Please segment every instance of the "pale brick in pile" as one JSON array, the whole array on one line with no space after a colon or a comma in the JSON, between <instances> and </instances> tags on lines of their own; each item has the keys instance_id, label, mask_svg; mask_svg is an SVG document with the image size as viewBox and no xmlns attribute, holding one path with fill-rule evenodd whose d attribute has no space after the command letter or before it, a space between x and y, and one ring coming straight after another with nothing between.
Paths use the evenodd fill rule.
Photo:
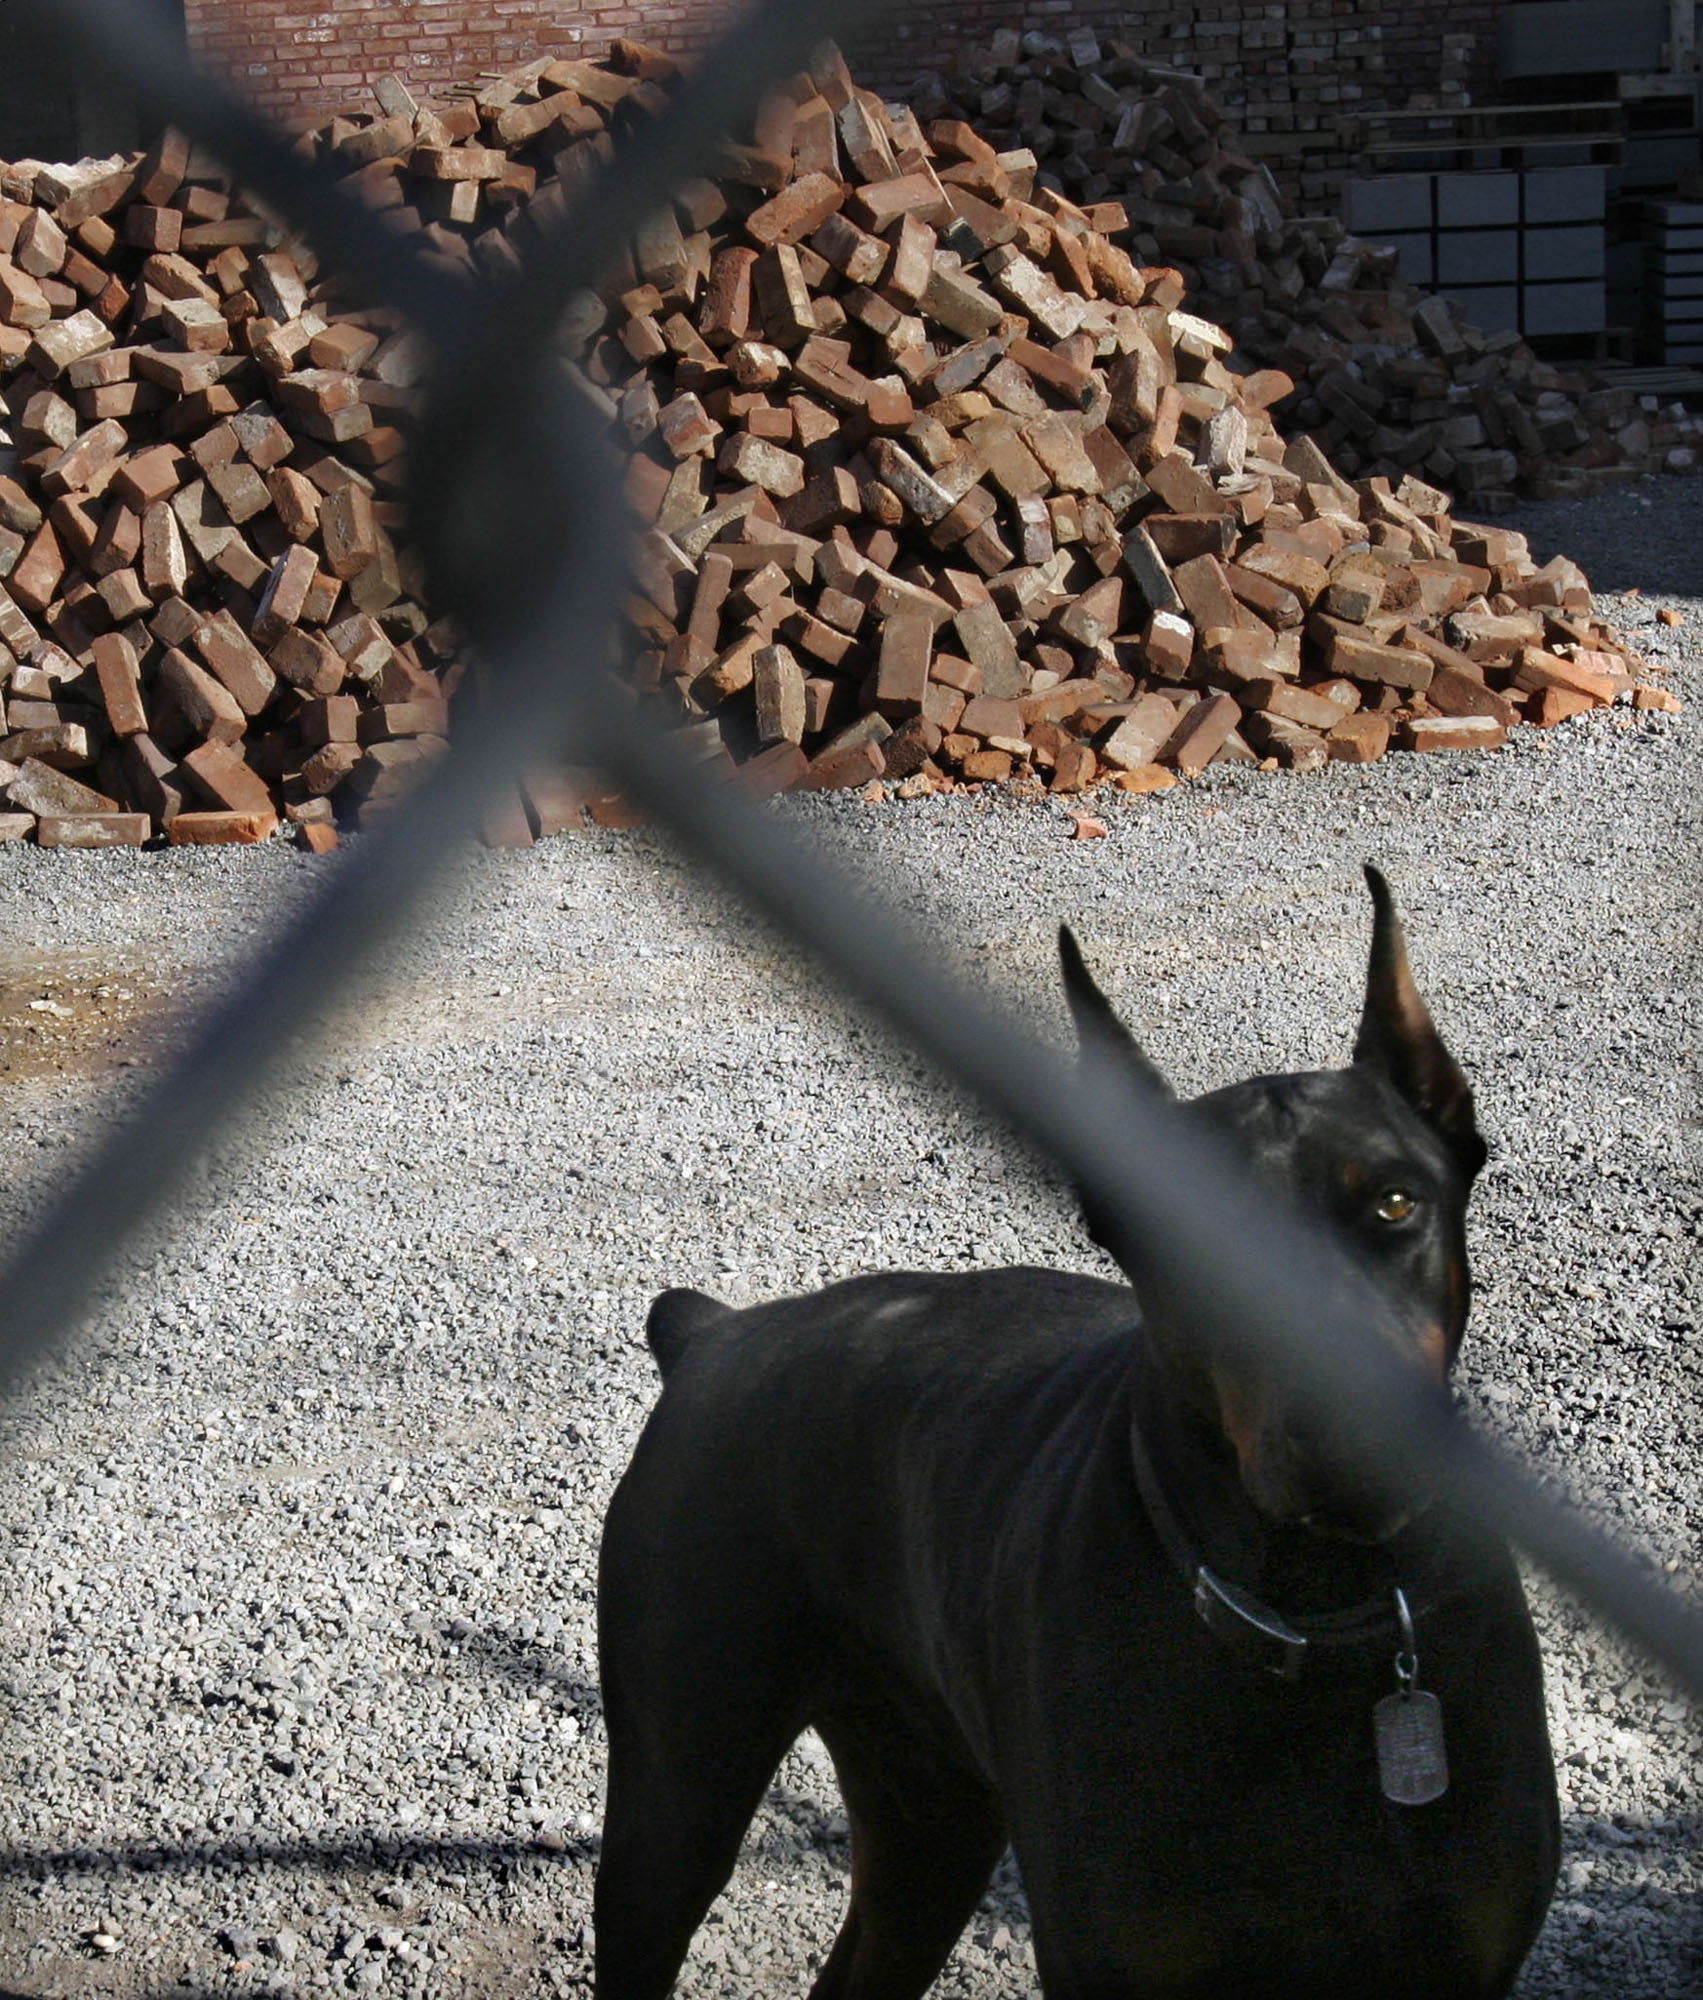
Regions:
<instances>
[{"instance_id":1,"label":"pale brick in pile","mask_svg":"<svg viewBox=\"0 0 1703 2000\"><path fill-rule=\"evenodd\" d=\"M1233 332L1240 357L1286 369L1298 386L1275 412L1285 432L1307 431L1345 473L1399 479L1406 473L1452 491L1482 511L1506 504L1515 492L1538 498L1570 497L1649 471L1690 471L1703 459L1703 417L1604 384L1592 371L1549 367L1515 333L1482 334L1441 299L1399 281L1395 252L1352 238L1334 215L1298 215L1265 168L1241 153L1239 134L1197 76L1148 62L1134 45L1081 32L1065 37L1008 32L963 52L948 73L924 78L912 97L919 118L969 120L995 148L1022 147L1035 154L1042 182L1082 205L1121 201L1132 221L1131 253L1144 263L1169 263L1181 271L1196 306Z\"/></svg>"},{"instance_id":2,"label":"pale brick in pile","mask_svg":"<svg viewBox=\"0 0 1703 2000\"><path fill-rule=\"evenodd\" d=\"M621 265L567 314L563 336L580 378L630 452L628 492L643 525L629 606L639 678L692 756L735 768L754 792L896 781L910 791L1015 778L1070 793L1106 778L1147 791L1227 758L1289 765L1497 742L1513 718L1546 722L1631 690L1631 655L1592 618L1585 580L1564 560L1537 571L1518 537L1451 521L1444 493L1411 475L1346 480L1311 439L1283 440L1270 415L1295 389L1284 370L1236 371L1229 334L1191 309L1178 268L1153 260L1120 201L1077 202L1046 181L1024 144L993 144L961 117L920 120L859 90L833 53L768 97L754 128L639 232ZM0 217L0 361L16 462L0 485L0 806L48 842L257 839L286 813L312 845L334 842L333 818L383 810L443 745L463 669L423 603L397 500L416 357L385 315L338 312L308 257L179 140L136 160L8 171ZM499 273L521 268L609 158L614 130L666 111L674 65L643 45L618 43L609 63L542 62L432 109L387 81L376 114L340 119L301 142L446 269ZM539 773L493 812L486 837L504 843L626 810L573 773Z\"/></svg>"}]
</instances>

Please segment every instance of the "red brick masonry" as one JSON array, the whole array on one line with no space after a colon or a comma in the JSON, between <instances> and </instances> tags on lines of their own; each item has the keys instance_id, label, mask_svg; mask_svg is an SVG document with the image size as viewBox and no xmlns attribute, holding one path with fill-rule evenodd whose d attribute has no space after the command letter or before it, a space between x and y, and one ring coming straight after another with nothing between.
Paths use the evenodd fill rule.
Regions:
<instances>
[{"instance_id":1,"label":"red brick masonry","mask_svg":"<svg viewBox=\"0 0 1703 2000\"><path fill-rule=\"evenodd\" d=\"M930 7L903 9L851 51L859 74L877 88L897 89L960 46L1008 25L1058 32L1082 24L1144 42L1151 54L1199 74L1237 117L1293 119L1297 84L1305 82L1313 113L1330 114L1437 88L1445 69L1482 97L1490 87L1491 0L1420 0L1404 9L1386 0L1162 0L1124 7L1078 5L1072 0L938 0ZM515 68L537 57L597 55L621 32L685 53L706 45L738 10L722 0L634 0L626 7L547 0L320 0L312 7L273 0L185 0L191 47L286 124L304 125L349 105L367 108L371 81L392 72L427 94L483 70Z\"/></svg>"}]
</instances>

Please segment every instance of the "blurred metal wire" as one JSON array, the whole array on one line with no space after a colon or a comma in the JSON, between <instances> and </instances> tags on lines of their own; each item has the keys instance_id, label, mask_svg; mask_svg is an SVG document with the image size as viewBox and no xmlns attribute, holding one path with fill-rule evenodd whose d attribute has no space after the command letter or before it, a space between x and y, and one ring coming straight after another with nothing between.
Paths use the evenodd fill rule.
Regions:
<instances>
[{"instance_id":1,"label":"blurred metal wire","mask_svg":"<svg viewBox=\"0 0 1703 2000\"><path fill-rule=\"evenodd\" d=\"M689 765L603 672L627 560L620 481L597 416L555 360L555 332L564 301L607 265L619 244L753 107L767 79L799 69L816 42L878 10L866 0L770 0L741 19L676 99L668 119L633 137L522 279L473 287L435 271L206 78L192 75L125 0L25 0L67 36L101 36L158 119L189 129L312 241L326 264L409 317L436 357L414 446L412 504L440 601L461 613L488 671L491 698L467 719L440 773L338 867L317 903L263 951L122 1128L98 1148L0 1277L0 1370L13 1378L70 1332L128 1237L169 1205L189 1162L251 1101L300 1023L411 917L424 886L471 832L484 801L546 747L603 767L960 1081L1056 1159L1116 1231L1122 1262L1149 1293L1182 1302L1204 1333L1279 1352L1325 1411L1376 1433L1392 1474L1412 1486L1445 1485L1492 1528L1514 1539L1703 1696L1703 1621L1581 1517L1451 1419L1378 1344L1355 1337L1378 1307L1373 1285L1337 1242L1253 1196L1236 1164L1101 1057L1070 1066L942 974L901 924L736 795ZM1238 1217L1231 1242L1217 1218Z\"/></svg>"}]
</instances>

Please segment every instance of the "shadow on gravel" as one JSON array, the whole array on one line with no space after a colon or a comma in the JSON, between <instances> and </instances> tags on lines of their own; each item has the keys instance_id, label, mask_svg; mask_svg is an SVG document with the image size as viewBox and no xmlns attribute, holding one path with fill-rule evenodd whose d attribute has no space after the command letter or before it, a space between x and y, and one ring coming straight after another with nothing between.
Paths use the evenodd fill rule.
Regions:
<instances>
[{"instance_id":1,"label":"shadow on gravel","mask_svg":"<svg viewBox=\"0 0 1703 2000\"><path fill-rule=\"evenodd\" d=\"M601 1719L603 1707L599 1685L580 1676L565 1656L542 1641L525 1640L502 1630L475 1627L463 1620L453 1620L436 1629L435 1637L459 1649L442 1663L447 1666L460 1665L472 1670L519 1682L534 1689L542 1685L583 1712L587 1720Z\"/></svg>"},{"instance_id":2,"label":"shadow on gravel","mask_svg":"<svg viewBox=\"0 0 1703 2000\"><path fill-rule=\"evenodd\" d=\"M0 1859L0 1880L39 1878L64 1873L83 1875L124 1869L142 1873L179 1869L227 1869L240 1872L262 1865L301 1869L387 1871L405 1862L482 1868L508 1879L524 1862L553 1867L580 1865L595 1858L600 1844L596 1835L565 1839L559 1850L527 1841L349 1834L342 1837L305 1837L299 1840L242 1839L215 1846L140 1843L99 1848L11 1847Z\"/></svg>"}]
</instances>

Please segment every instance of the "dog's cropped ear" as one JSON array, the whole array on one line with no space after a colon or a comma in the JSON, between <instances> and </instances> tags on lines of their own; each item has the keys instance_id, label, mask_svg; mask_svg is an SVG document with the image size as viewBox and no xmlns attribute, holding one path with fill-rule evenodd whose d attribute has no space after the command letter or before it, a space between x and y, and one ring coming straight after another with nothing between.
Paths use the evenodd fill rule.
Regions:
<instances>
[{"instance_id":1,"label":"dog's cropped ear","mask_svg":"<svg viewBox=\"0 0 1703 2000\"><path fill-rule=\"evenodd\" d=\"M1166 1098L1172 1095L1169 1085L1126 1028L1095 981L1068 925L1061 924L1058 938L1061 967L1070 1012L1082 1048L1097 1047L1104 1053L1115 1056L1147 1087Z\"/></svg>"},{"instance_id":2,"label":"dog's cropped ear","mask_svg":"<svg viewBox=\"0 0 1703 2000\"><path fill-rule=\"evenodd\" d=\"M1374 904L1374 923L1363 1011L1354 1049L1354 1063L1378 1071L1442 1138L1470 1182L1482 1166L1489 1150L1477 1128L1470 1085L1443 1043L1411 974L1403 930L1388 884L1379 870L1368 862L1363 871Z\"/></svg>"}]
</instances>

